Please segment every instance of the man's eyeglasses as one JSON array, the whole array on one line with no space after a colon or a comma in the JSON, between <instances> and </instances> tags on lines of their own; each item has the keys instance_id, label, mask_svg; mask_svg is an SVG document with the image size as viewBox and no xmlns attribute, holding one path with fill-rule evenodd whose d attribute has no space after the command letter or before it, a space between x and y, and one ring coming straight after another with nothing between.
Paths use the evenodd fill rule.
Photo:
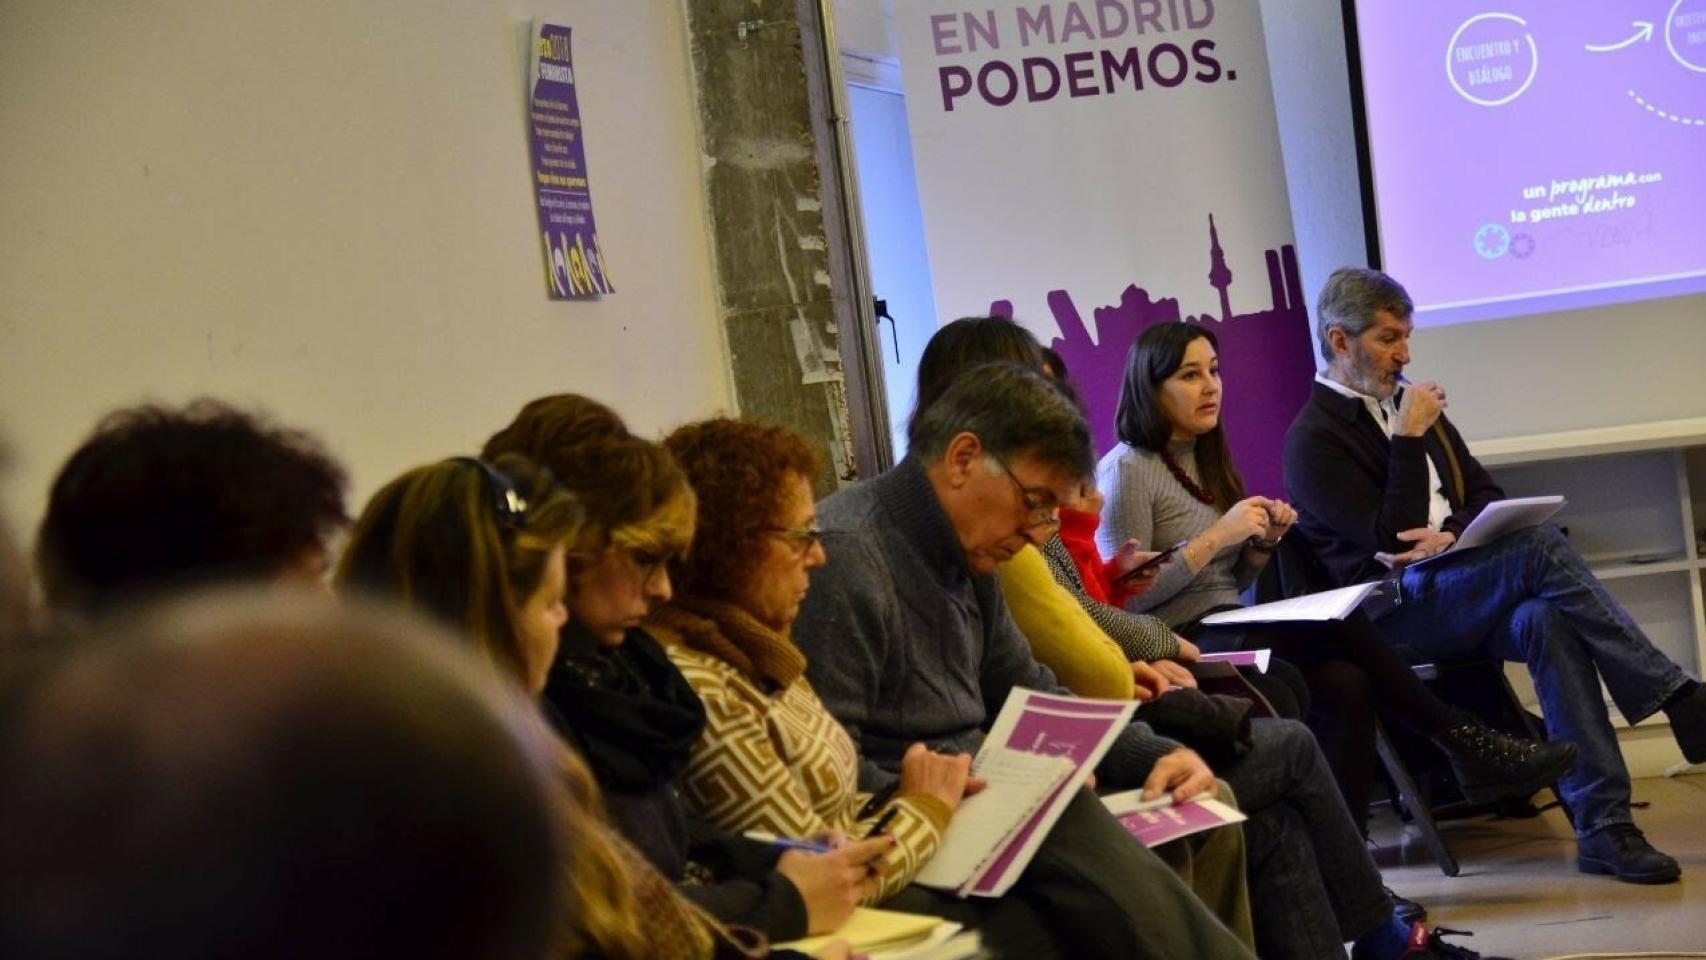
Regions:
<instances>
[{"instance_id":1,"label":"man's eyeglasses","mask_svg":"<svg viewBox=\"0 0 1706 960\"><path fill-rule=\"evenodd\" d=\"M1020 495L1027 513L1025 530L1051 531L1060 525L1059 506L1052 496L1046 499L1026 487L1002 460L991 457L1009 478Z\"/></svg>"},{"instance_id":2,"label":"man's eyeglasses","mask_svg":"<svg viewBox=\"0 0 1706 960\"><path fill-rule=\"evenodd\" d=\"M787 542L795 551L798 556L803 556L822 542L822 530L815 525L797 528L775 527L766 527L765 531Z\"/></svg>"}]
</instances>

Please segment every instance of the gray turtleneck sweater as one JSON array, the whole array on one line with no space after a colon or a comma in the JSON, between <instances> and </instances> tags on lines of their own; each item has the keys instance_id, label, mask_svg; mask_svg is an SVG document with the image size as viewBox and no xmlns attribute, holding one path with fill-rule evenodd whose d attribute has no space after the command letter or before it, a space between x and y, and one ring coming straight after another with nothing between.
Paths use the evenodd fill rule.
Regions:
<instances>
[{"instance_id":1,"label":"gray turtleneck sweater","mask_svg":"<svg viewBox=\"0 0 1706 960\"><path fill-rule=\"evenodd\" d=\"M1032 655L1028 643L1010 617L994 575L975 576L920 463L909 457L883 476L832 495L817 506L828 564L812 573L811 587L791 631L795 643L807 654L807 676L827 707L860 746L860 788L877 790L896 780L900 757L912 742L922 741L937 749L973 753L1014 687L1071 695ZM1104 786L1139 786L1156 760L1180 746L1136 721L1123 732L1097 770Z\"/></svg>"},{"instance_id":2,"label":"gray turtleneck sweater","mask_svg":"<svg viewBox=\"0 0 1706 960\"><path fill-rule=\"evenodd\" d=\"M1097 540L1104 553L1111 553L1128 539L1137 539L1148 549L1159 550L1196 536L1219 520L1229 505L1204 504L1173 476L1157 452L1119 443L1102 458L1097 468L1097 485L1105 500ZM1253 582L1258 571L1245 561L1242 543L1224 548L1195 575L1180 557L1164 564L1152 589L1125 604L1128 610L1153 614L1176 629L1193 622L1215 608L1241 605L1240 593ZM1192 480L1201 484L1191 443L1170 446L1177 463Z\"/></svg>"}]
</instances>

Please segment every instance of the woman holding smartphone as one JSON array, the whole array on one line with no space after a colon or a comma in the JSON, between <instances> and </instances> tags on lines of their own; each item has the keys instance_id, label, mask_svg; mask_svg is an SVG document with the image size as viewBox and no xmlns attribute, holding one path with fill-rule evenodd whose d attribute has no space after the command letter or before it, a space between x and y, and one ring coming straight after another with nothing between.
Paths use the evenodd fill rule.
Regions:
<instances>
[{"instance_id":1,"label":"woman holding smartphone","mask_svg":"<svg viewBox=\"0 0 1706 960\"><path fill-rule=\"evenodd\" d=\"M1220 420L1223 397L1216 337L1198 323L1169 323L1152 326L1131 346L1116 415L1119 443L1099 462L1096 481L1105 499L1099 538L1105 549L1135 538L1146 543L1183 544L1159 573L1152 588L1127 602L1127 609L1156 616L1206 651L1268 648L1305 670L1313 706L1311 722L1353 815L1365 820L1374 761L1374 717L1402 725L1435 742L1446 754L1467 798L1478 803L1526 797L1557 779L1575 759L1571 744L1526 741L1492 730L1476 718L1453 710L1430 693L1367 617L1358 612L1341 621L1210 626L1201 621L1210 614L1241 606L1240 593L1254 581L1294 522L1297 513L1282 500L1246 495Z\"/></svg>"}]
</instances>

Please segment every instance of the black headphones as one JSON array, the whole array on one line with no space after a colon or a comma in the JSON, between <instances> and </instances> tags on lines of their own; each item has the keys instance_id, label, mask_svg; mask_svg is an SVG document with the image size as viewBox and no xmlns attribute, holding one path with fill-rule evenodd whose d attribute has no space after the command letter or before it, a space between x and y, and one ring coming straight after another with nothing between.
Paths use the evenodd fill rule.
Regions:
<instances>
[{"instance_id":1,"label":"black headphones","mask_svg":"<svg viewBox=\"0 0 1706 960\"><path fill-rule=\"evenodd\" d=\"M494 513L500 525L506 528L518 528L526 525L527 502L518 492L513 481L483 459L471 457L456 457L453 461L472 465L481 471L493 495Z\"/></svg>"}]
</instances>

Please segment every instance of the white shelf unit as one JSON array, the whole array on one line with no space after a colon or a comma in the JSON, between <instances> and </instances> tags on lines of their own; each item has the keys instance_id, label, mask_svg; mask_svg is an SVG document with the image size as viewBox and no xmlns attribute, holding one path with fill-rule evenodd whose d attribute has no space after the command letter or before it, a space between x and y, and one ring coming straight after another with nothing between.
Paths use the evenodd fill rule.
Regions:
<instances>
[{"instance_id":1,"label":"white shelf unit","mask_svg":"<svg viewBox=\"0 0 1706 960\"><path fill-rule=\"evenodd\" d=\"M1697 537L1706 526L1706 418L1541 435L1476 441L1469 447L1511 497L1562 493L1568 502L1556 518L1611 593L1624 606L1656 645L1697 679L1706 663L1706 566ZM1606 698L1632 773L1638 777L1662 774L1683 760L1662 713L1631 729ZM1522 664L1511 664L1507 670L1524 703L1534 704L1534 689Z\"/></svg>"}]
</instances>

